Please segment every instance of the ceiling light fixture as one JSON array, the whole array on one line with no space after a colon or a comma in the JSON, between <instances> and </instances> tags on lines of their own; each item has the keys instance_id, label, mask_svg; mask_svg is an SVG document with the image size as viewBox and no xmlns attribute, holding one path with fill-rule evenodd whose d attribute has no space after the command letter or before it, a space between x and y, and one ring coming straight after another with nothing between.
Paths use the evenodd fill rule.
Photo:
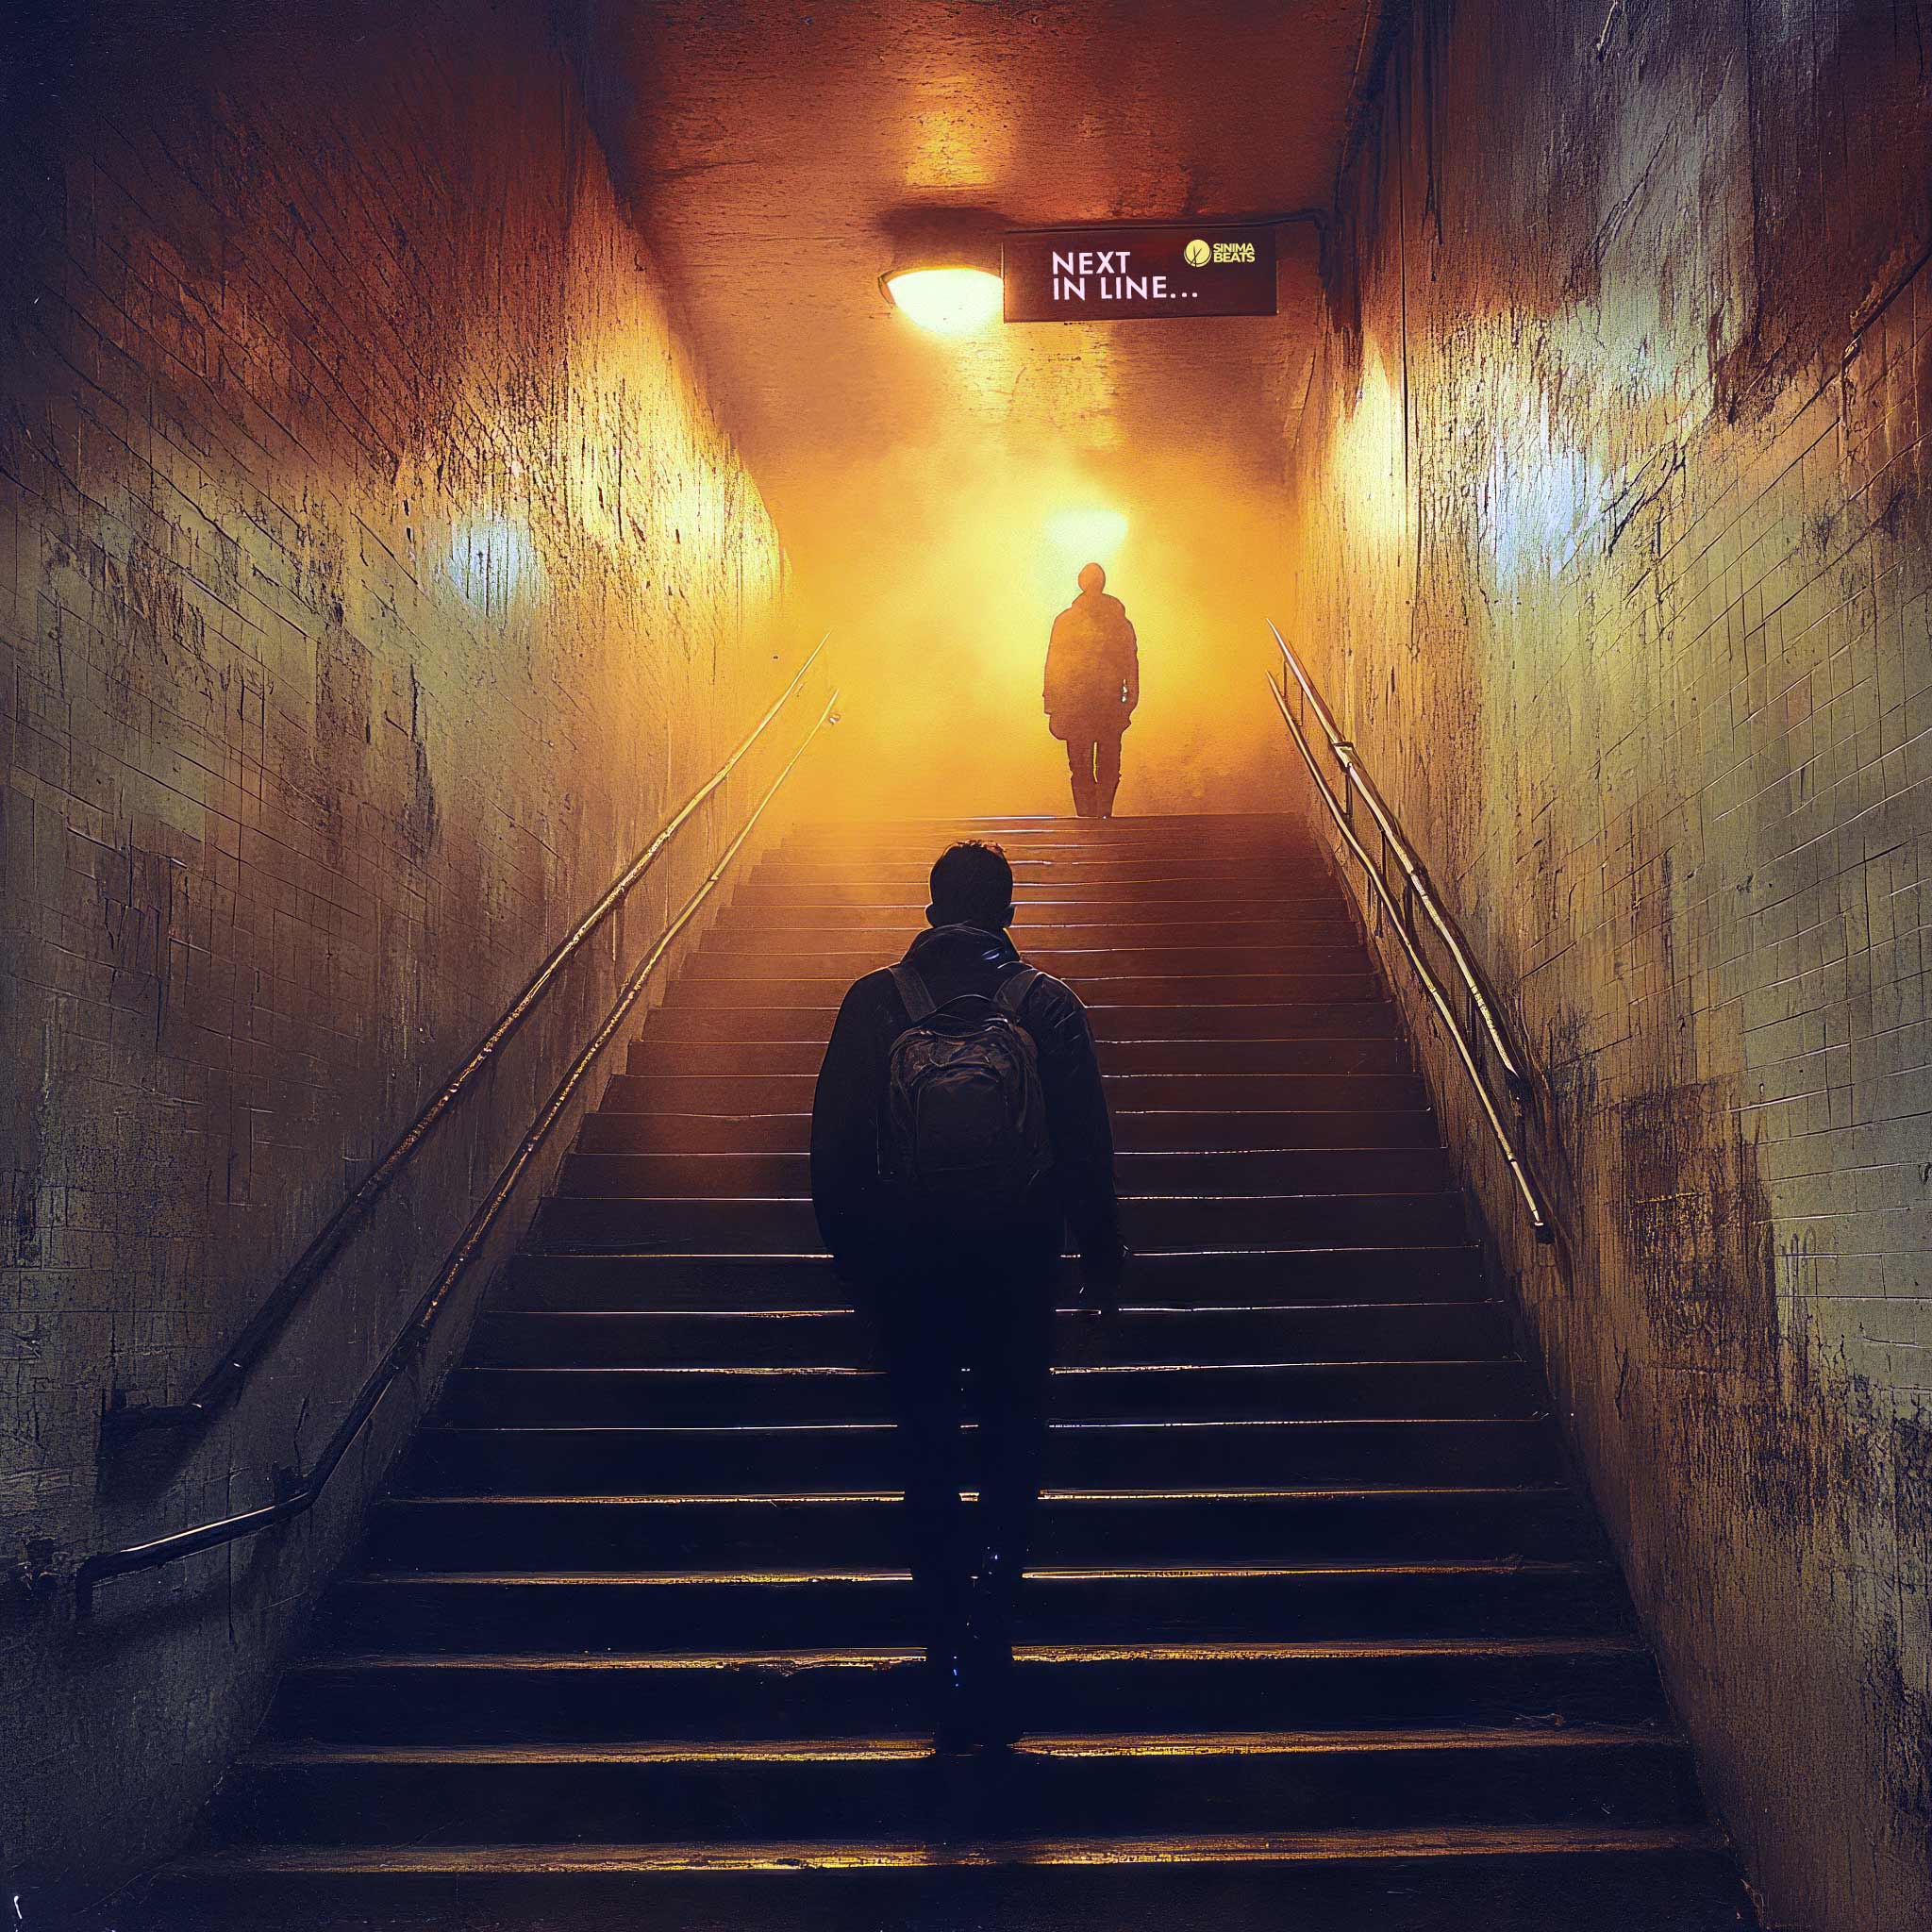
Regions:
<instances>
[{"instance_id":1,"label":"ceiling light fixture","mask_svg":"<svg viewBox=\"0 0 1932 1932\"><path fill-rule=\"evenodd\" d=\"M972 333L1002 318L1004 287L998 275L971 266L946 265L894 270L880 278L880 286L890 301L915 325L943 336Z\"/></svg>"},{"instance_id":2,"label":"ceiling light fixture","mask_svg":"<svg viewBox=\"0 0 1932 1932\"><path fill-rule=\"evenodd\" d=\"M891 249L877 285L888 303L917 326L938 334L958 337L978 332L1004 320L1004 291L1001 275L1001 239L1007 225L994 210L968 206L909 205L887 210L880 224Z\"/></svg>"}]
</instances>

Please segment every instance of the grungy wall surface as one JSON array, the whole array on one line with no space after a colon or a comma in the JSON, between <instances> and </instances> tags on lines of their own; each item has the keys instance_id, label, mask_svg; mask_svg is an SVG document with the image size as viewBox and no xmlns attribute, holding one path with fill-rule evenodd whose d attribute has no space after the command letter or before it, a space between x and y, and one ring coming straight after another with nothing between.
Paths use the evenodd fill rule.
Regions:
<instances>
[{"instance_id":1,"label":"grungy wall surface","mask_svg":"<svg viewBox=\"0 0 1932 1932\"><path fill-rule=\"evenodd\" d=\"M1533 1247L1458 1079L1437 1050L1440 1090L1693 1742L1772 1924L1833 1932L1923 1928L1932 1893L1932 272L1925 271L1932 22L1913 0L1593 0L1524 8L1497 0L1445 0L1392 20L1328 242L1329 323L1292 448L1290 625L1512 1012L1541 1078L1531 1140L1564 1228L1557 1254Z\"/></svg>"},{"instance_id":2,"label":"grungy wall surface","mask_svg":"<svg viewBox=\"0 0 1932 1932\"><path fill-rule=\"evenodd\" d=\"M0 649L4 651L4 1350L0 1350L0 1539L9 1562L28 1537L52 1539L61 1560L266 1502L275 1466L304 1467L327 1436L665 908L681 903L752 796L735 785L591 949L596 957L525 1031L210 1432L192 1444L103 1459L96 1431L108 1397L180 1400L345 1193L465 1056L537 964L781 689L801 651L777 626L786 566L764 506L710 408L581 113L570 60L534 5L409 8L92 8L85 34L54 9L20 31L0 220ZM319 1510L293 1529L103 1589L96 1618L0 1603L0 1843L14 1879L107 1879L169 1845L257 1720L282 1648L413 1412L399 1391Z\"/></svg>"}]
</instances>

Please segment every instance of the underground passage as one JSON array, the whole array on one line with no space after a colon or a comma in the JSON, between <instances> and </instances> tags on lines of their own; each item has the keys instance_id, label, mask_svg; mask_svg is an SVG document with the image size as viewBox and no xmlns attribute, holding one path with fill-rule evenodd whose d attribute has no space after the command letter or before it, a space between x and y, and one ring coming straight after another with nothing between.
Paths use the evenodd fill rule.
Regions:
<instances>
[{"instance_id":1,"label":"underground passage","mask_svg":"<svg viewBox=\"0 0 1932 1932\"><path fill-rule=\"evenodd\" d=\"M0 1918L26 1932L743 1931L1926 1932L1932 1906L1932 8L1908 0L28 0L0 29L1 1074L6 1091L0 1423Z\"/></svg>"}]
</instances>

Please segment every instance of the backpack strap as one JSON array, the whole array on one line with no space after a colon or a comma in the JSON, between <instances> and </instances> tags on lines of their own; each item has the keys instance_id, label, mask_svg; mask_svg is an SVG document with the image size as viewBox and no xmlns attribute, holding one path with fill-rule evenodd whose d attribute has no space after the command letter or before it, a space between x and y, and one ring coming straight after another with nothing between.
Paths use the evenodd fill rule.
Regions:
<instances>
[{"instance_id":1,"label":"backpack strap","mask_svg":"<svg viewBox=\"0 0 1932 1932\"><path fill-rule=\"evenodd\" d=\"M938 1008L924 979L914 968L902 963L891 965L888 970L908 1014L909 1023L916 1025L930 1016Z\"/></svg>"},{"instance_id":2,"label":"backpack strap","mask_svg":"<svg viewBox=\"0 0 1932 1932\"><path fill-rule=\"evenodd\" d=\"M1044 976L1040 970L1029 965L1023 965L1019 970L1001 980L995 990L995 1002L1010 1016L1017 1018L1023 1010L1025 1000L1035 986Z\"/></svg>"}]
</instances>

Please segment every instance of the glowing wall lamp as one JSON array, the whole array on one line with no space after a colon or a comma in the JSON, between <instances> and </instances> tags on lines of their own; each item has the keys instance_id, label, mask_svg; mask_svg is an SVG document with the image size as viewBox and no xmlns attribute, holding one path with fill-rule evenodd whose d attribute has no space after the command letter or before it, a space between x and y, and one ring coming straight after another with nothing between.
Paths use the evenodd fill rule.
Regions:
<instances>
[{"instance_id":1,"label":"glowing wall lamp","mask_svg":"<svg viewBox=\"0 0 1932 1932\"><path fill-rule=\"evenodd\" d=\"M984 328L1003 316L1003 289L999 272L1002 223L997 215L982 208L913 207L891 211L884 225L893 242L891 265L878 279L886 300L916 325L942 335L963 335Z\"/></svg>"},{"instance_id":2,"label":"glowing wall lamp","mask_svg":"<svg viewBox=\"0 0 1932 1932\"><path fill-rule=\"evenodd\" d=\"M888 299L915 325L940 334L957 335L974 332L1001 318L1004 290L999 276L983 269L962 266L939 266L896 270L879 278Z\"/></svg>"}]
</instances>

